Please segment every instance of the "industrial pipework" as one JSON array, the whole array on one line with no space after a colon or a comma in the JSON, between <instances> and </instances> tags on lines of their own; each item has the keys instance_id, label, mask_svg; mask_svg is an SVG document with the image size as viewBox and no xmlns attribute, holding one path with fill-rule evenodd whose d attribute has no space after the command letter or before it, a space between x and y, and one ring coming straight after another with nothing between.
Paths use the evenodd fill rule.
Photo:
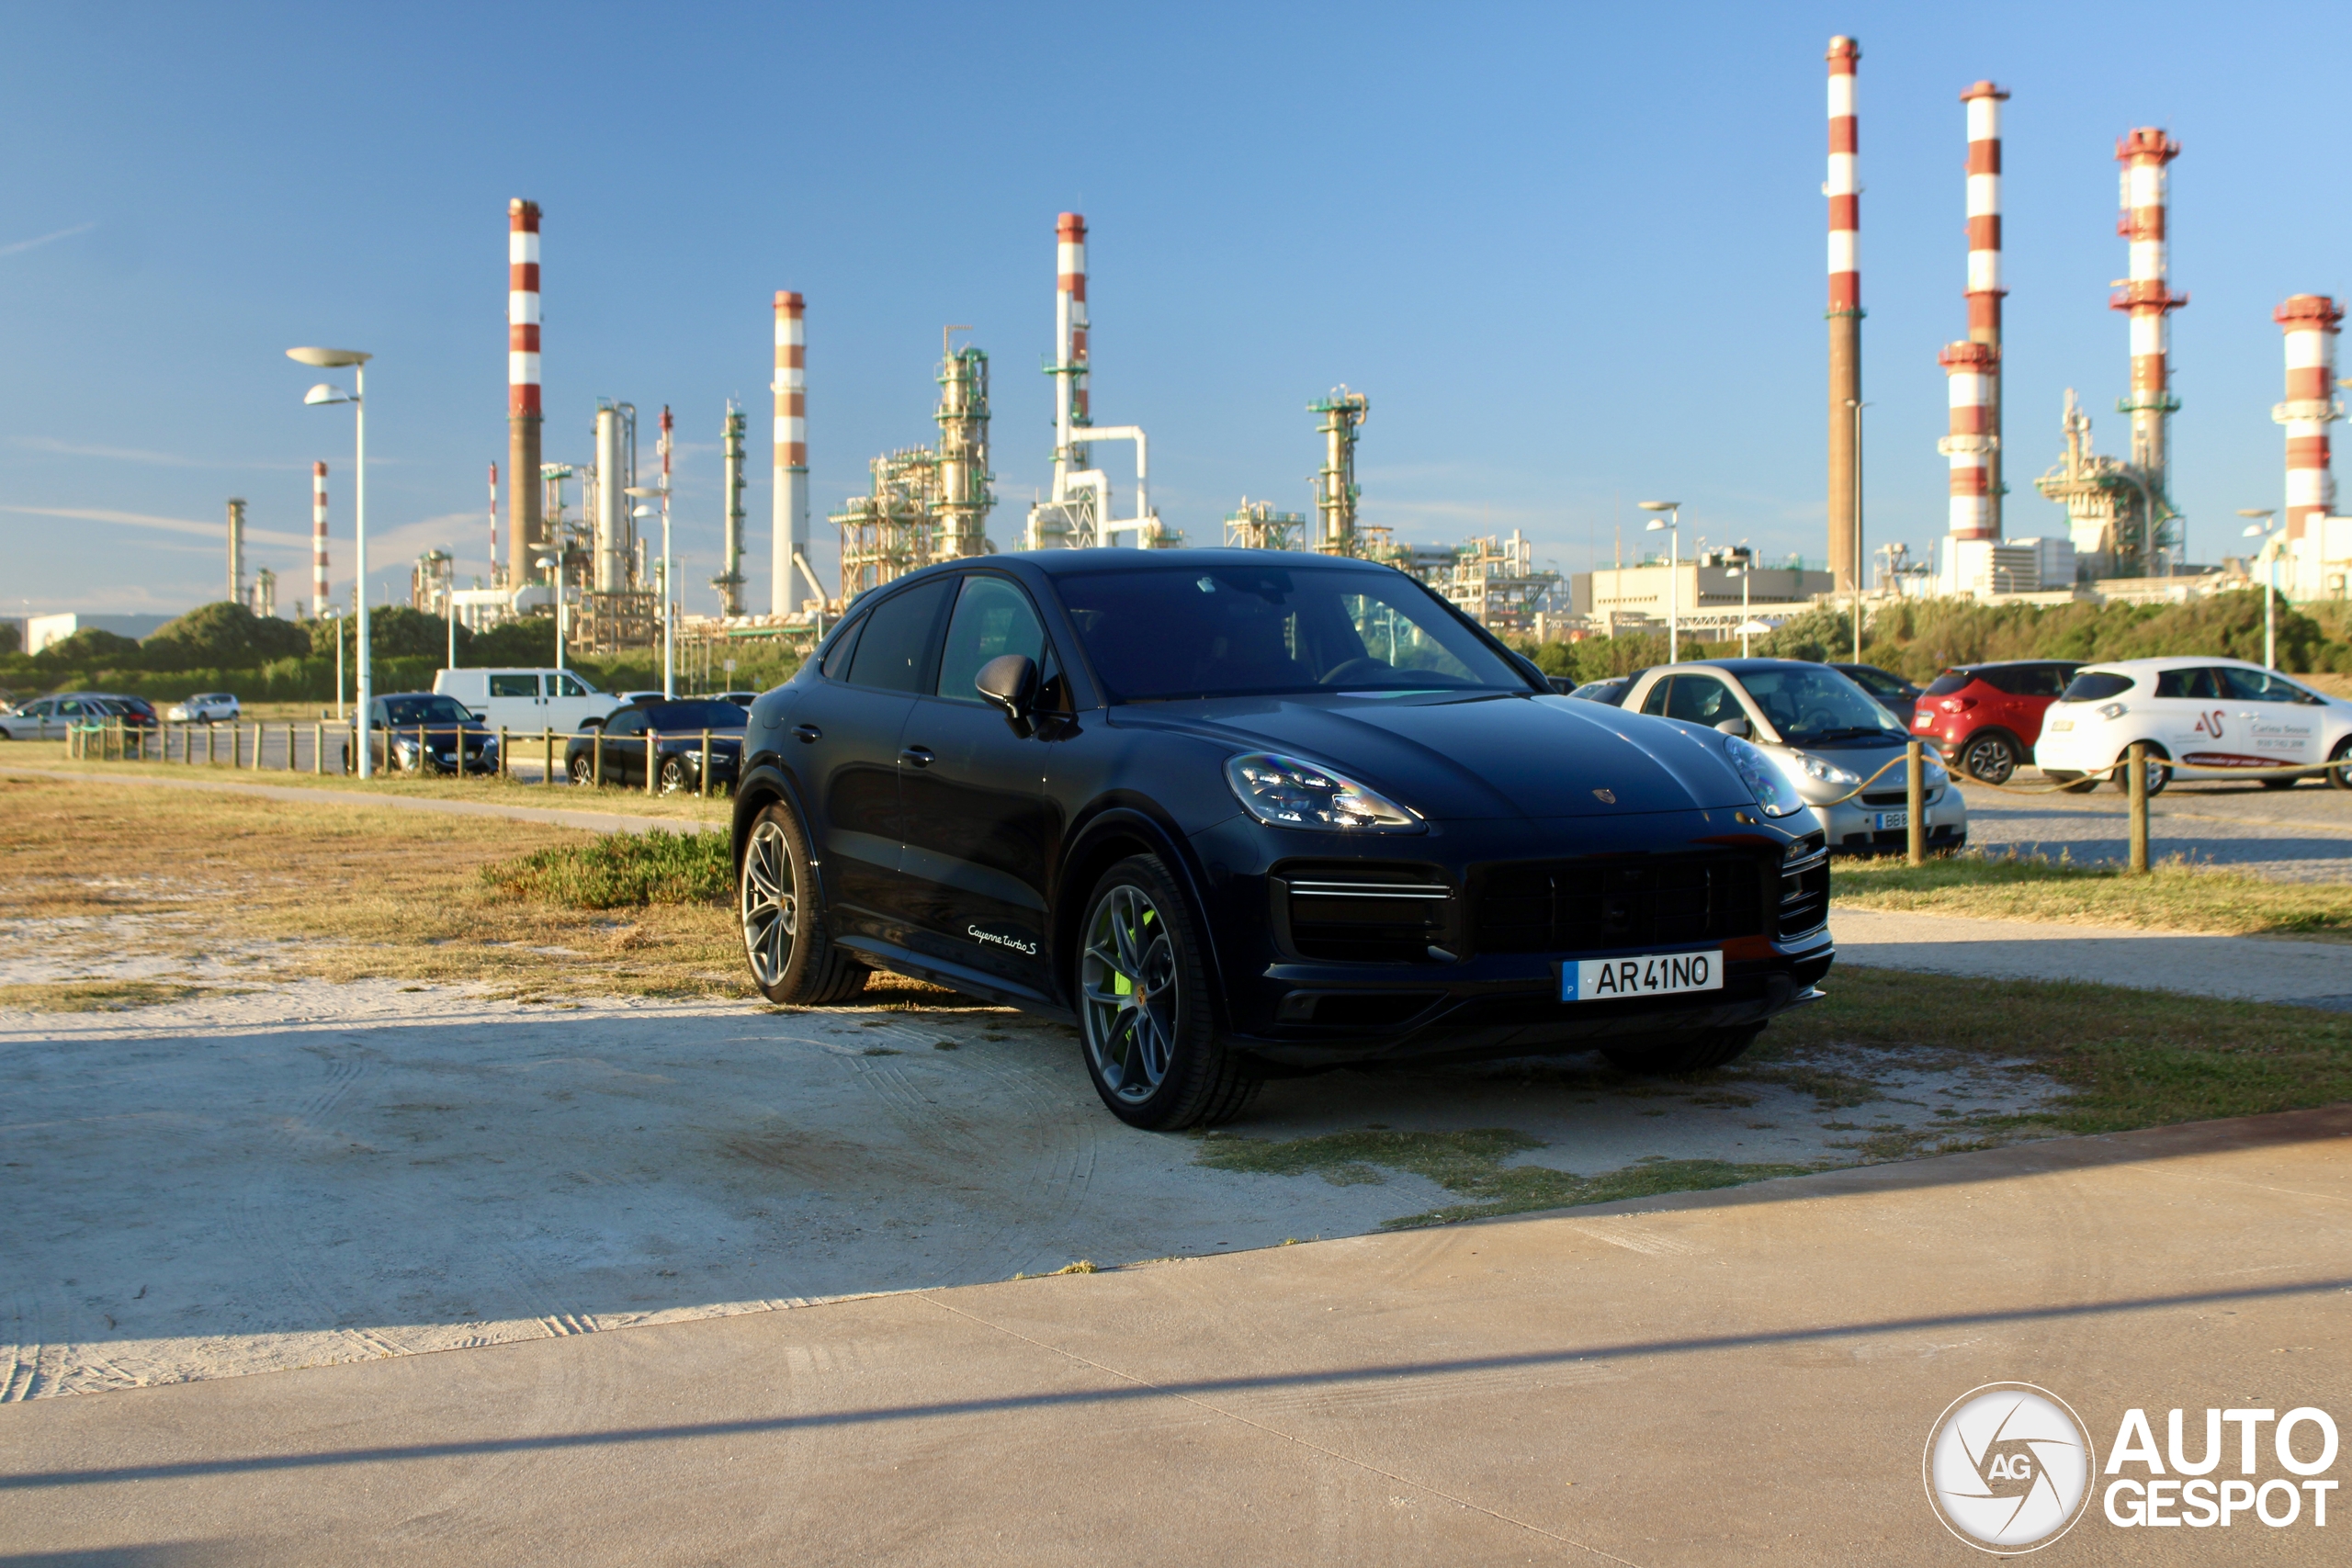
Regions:
<instances>
[{"instance_id":1,"label":"industrial pipework","mask_svg":"<svg viewBox=\"0 0 2352 1568\"><path fill-rule=\"evenodd\" d=\"M1360 427L1368 416L1368 397L1341 386L1334 389L1329 397L1308 405L1308 411L1325 416L1317 431L1325 437L1325 461L1316 477L1315 491L1317 515L1315 550L1328 555L1352 556L1359 552L1358 515L1361 490L1354 480L1355 451Z\"/></svg>"},{"instance_id":2,"label":"industrial pipework","mask_svg":"<svg viewBox=\"0 0 2352 1568\"><path fill-rule=\"evenodd\" d=\"M1140 426L1092 426L1088 382L1091 367L1087 288L1086 226L1081 214L1063 212L1057 223L1057 344L1055 360L1045 370L1055 378L1055 444L1050 494L1031 509L1023 536L1023 548L1109 546L1126 534L1139 548L1172 545L1180 537L1164 528L1148 503L1148 441ZM1136 503L1133 516L1113 518L1109 476L1091 463L1091 443L1114 440L1133 441L1136 454Z\"/></svg>"},{"instance_id":3,"label":"industrial pipework","mask_svg":"<svg viewBox=\"0 0 2352 1568\"><path fill-rule=\"evenodd\" d=\"M2274 407L2273 420L2286 427L2286 505L2281 536L2287 542L2313 537L2312 555L2316 558L2318 525L2312 519L2331 514L2335 497L2328 424L2344 416L2335 395L2335 341L2346 312L2330 296L2304 294L2290 297L2273 312L2284 333L2286 400Z\"/></svg>"},{"instance_id":4,"label":"industrial pipework","mask_svg":"<svg viewBox=\"0 0 2352 1568\"><path fill-rule=\"evenodd\" d=\"M537 204L517 198L510 201L508 336L509 408L509 543L508 581L517 588L538 578L535 561L543 543L540 487L530 480L542 468L540 209Z\"/></svg>"},{"instance_id":5,"label":"industrial pipework","mask_svg":"<svg viewBox=\"0 0 2352 1568\"><path fill-rule=\"evenodd\" d=\"M1856 67L1861 53L1857 41L1841 34L1830 39L1827 53L1827 178L1822 189L1828 201L1828 326L1829 330L1827 510L1828 554L1838 592L1856 592L1860 580L1860 323L1862 317L1859 265L1860 192Z\"/></svg>"},{"instance_id":6,"label":"industrial pipework","mask_svg":"<svg viewBox=\"0 0 2352 1568\"><path fill-rule=\"evenodd\" d=\"M743 526L746 514L743 505L746 418L740 408L731 399L726 408L722 440L723 469L722 479L723 521L722 570L709 584L718 592L722 617L742 616L742 588L745 581L741 570Z\"/></svg>"},{"instance_id":7,"label":"industrial pipework","mask_svg":"<svg viewBox=\"0 0 2352 1568\"><path fill-rule=\"evenodd\" d=\"M313 554L312 614L314 618L322 619L326 617L330 597L330 568L328 524L327 463L314 462L312 472L312 539Z\"/></svg>"}]
</instances>

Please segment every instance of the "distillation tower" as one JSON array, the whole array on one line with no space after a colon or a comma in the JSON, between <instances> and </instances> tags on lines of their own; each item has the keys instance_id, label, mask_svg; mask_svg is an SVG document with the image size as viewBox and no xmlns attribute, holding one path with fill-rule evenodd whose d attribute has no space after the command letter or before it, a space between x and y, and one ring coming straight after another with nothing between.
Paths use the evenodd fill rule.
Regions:
<instances>
[{"instance_id":1,"label":"distillation tower","mask_svg":"<svg viewBox=\"0 0 2352 1568\"><path fill-rule=\"evenodd\" d=\"M841 529L842 603L935 561L989 553L986 521L995 502L989 463L989 361L985 352L974 346L956 347L947 334L937 382L942 391L934 417L941 430L938 446L903 448L873 458L871 491L848 502L828 519Z\"/></svg>"},{"instance_id":2,"label":"distillation tower","mask_svg":"<svg viewBox=\"0 0 2352 1568\"><path fill-rule=\"evenodd\" d=\"M709 583L718 592L721 616L731 618L743 615L742 592L745 580L741 570L745 510L743 505L746 418L740 407L730 400L726 410L722 440L722 487L723 535L721 571Z\"/></svg>"}]
</instances>

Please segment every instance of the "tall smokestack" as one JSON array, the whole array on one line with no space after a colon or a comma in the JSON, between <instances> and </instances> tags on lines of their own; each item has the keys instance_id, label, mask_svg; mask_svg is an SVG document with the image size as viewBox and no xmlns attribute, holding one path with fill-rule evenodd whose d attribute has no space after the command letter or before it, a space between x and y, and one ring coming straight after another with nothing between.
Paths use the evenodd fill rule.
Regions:
<instances>
[{"instance_id":1,"label":"tall smokestack","mask_svg":"<svg viewBox=\"0 0 2352 1568\"><path fill-rule=\"evenodd\" d=\"M535 558L543 546L540 473L542 452L540 263L540 210L537 204L517 198L510 201L509 342L508 345L510 442L508 468L509 540L508 581L518 587L536 579Z\"/></svg>"},{"instance_id":2,"label":"tall smokestack","mask_svg":"<svg viewBox=\"0 0 2352 1568\"><path fill-rule=\"evenodd\" d=\"M2001 179L2002 175L2001 106L2011 95L1990 81L1979 81L1961 96L1965 107L1968 145L1966 207L1969 248L1966 294L1969 316L1969 342L1990 348L1983 464L1986 480L1984 536L1998 539L2004 536L2004 508L2002 321L2003 312Z\"/></svg>"},{"instance_id":3,"label":"tall smokestack","mask_svg":"<svg viewBox=\"0 0 2352 1568\"><path fill-rule=\"evenodd\" d=\"M775 378L774 480L772 505L771 614L781 616L796 613L801 596L796 578L802 572L809 543L807 459L804 299L798 292L778 291L775 296Z\"/></svg>"},{"instance_id":4,"label":"tall smokestack","mask_svg":"<svg viewBox=\"0 0 2352 1568\"><path fill-rule=\"evenodd\" d=\"M1949 344L1938 356L1948 374L1949 434L1937 445L1950 461L1949 535L1955 541L1998 538L1992 459L1998 354L1995 347L1975 341Z\"/></svg>"},{"instance_id":5,"label":"tall smokestack","mask_svg":"<svg viewBox=\"0 0 2352 1568\"><path fill-rule=\"evenodd\" d=\"M323 460L313 464L312 525L313 570L311 615L316 619L325 619L330 600L327 482L328 466Z\"/></svg>"},{"instance_id":6,"label":"tall smokestack","mask_svg":"<svg viewBox=\"0 0 2352 1568\"><path fill-rule=\"evenodd\" d=\"M2119 536L2114 542L2119 561L2137 556L2142 572L2152 572L2161 517L2168 511L2168 423L2180 403L2168 388L2168 314L2189 302L2187 295L2171 292L2168 282L2167 166L2182 149L2160 129L2141 127L2118 141L2116 157L2122 165L2120 233L2129 240L2129 276L2111 297L2110 307L2129 312L2132 390L2118 406L2132 418L2132 463L2141 470L2158 516L2143 518L2143 532L2137 541Z\"/></svg>"},{"instance_id":7,"label":"tall smokestack","mask_svg":"<svg viewBox=\"0 0 2352 1568\"><path fill-rule=\"evenodd\" d=\"M624 591L628 581L630 499L624 493L630 482L624 456L622 412L608 402L599 406L594 422L595 481L593 513L594 555L593 581L595 592L613 593Z\"/></svg>"},{"instance_id":8,"label":"tall smokestack","mask_svg":"<svg viewBox=\"0 0 2352 1568\"><path fill-rule=\"evenodd\" d=\"M227 598L232 602L243 604L243 556L246 501L240 497L227 500Z\"/></svg>"},{"instance_id":9,"label":"tall smokestack","mask_svg":"<svg viewBox=\"0 0 2352 1568\"><path fill-rule=\"evenodd\" d=\"M1860 583L1859 434L1860 399L1860 299L1859 258L1860 199L1856 67L1861 53L1855 39L1839 35L1831 39L1827 52L1828 158L1824 193L1828 200L1829 234L1827 254L1829 346L1827 525L1829 563L1838 592L1855 592Z\"/></svg>"},{"instance_id":10,"label":"tall smokestack","mask_svg":"<svg viewBox=\"0 0 2352 1568\"><path fill-rule=\"evenodd\" d=\"M746 419L740 409L731 400L727 406L723 428L723 533L722 572L711 584L719 591L722 616L734 617L743 615L741 562L745 513L743 505Z\"/></svg>"},{"instance_id":11,"label":"tall smokestack","mask_svg":"<svg viewBox=\"0 0 2352 1568\"><path fill-rule=\"evenodd\" d=\"M2307 294L2290 297L2273 312L2284 333L2286 400L2274 407L2273 419L2286 427L2286 506L2283 536L2290 541L2317 533L2311 518L2331 514L2335 497L2328 425L2342 415L2334 394L2336 337L2346 312L2331 297Z\"/></svg>"},{"instance_id":12,"label":"tall smokestack","mask_svg":"<svg viewBox=\"0 0 2352 1568\"><path fill-rule=\"evenodd\" d=\"M1054 500L1068 500L1067 477L1089 468L1086 452L1077 446L1077 432L1091 423L1088 387L1089 335L1087 296L1086 224L1080 213L1062 212L1057 223L1057 347L1056 447L1054 458Z\"/></svg>"}]
</instances>

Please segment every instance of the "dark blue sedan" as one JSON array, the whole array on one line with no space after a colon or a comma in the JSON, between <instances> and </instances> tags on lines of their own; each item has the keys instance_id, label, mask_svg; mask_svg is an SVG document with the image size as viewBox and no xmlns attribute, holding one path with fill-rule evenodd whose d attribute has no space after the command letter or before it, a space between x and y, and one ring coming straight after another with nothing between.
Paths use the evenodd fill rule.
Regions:
<instances>
[{"instance_id":1,"label":"dark blue sedan","mask_svg":"<svg viewBox=\"0 0 2352 1568\"><path fill-rule=\"evenodd\" d=\"M663 795L718 792L735 788L748 713L734 702L717 699L680 699L617 709L598 728L584 728L567 741L565 766L574 784L612 784L645 789L650 744L657 772L656 787ZM709 772L707 790L703 771L707 755Z\"/></svg>"}]
</instances>

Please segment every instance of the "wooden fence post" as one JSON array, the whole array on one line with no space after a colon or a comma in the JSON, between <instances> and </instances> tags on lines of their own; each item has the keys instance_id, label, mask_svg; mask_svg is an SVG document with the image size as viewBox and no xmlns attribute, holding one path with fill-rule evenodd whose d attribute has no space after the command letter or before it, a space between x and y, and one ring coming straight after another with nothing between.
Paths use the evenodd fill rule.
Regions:
<instances>
[{"instance_id":1,"label":"wooden fence post","mask_svg":"<svg viewBox=\"0 0 2352 1568\"><path fill-rule=\"evenodd\" d=\"M658 794L658 779L661 764L658 748L659 734L650 727L646 731L645 747L646 771L646 792L650 796Z\"/></svg>"}]
</instances>

